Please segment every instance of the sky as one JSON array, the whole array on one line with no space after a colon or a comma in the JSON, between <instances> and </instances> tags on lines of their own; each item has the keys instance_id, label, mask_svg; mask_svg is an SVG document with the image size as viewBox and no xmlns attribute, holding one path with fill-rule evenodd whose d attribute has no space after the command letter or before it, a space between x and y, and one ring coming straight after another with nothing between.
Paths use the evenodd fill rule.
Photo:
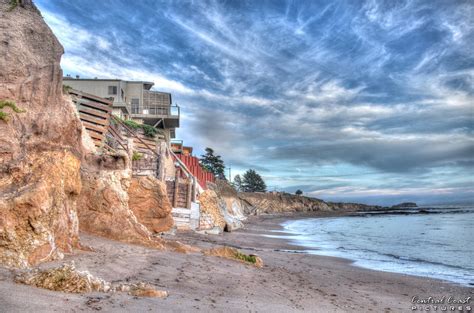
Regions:
<instances>
[{"instance_id":1,"label":"sky","mask_svg":"<svg viewBox=\"0 0 474 313\"><path fill-rule=\"evenodd\" d=\"M64 73L74 76L154 81L156 90L172 92L174 103L181 107L181 126L177 131L177 138L194 147L198 157L206 147L212 147L231 169L233 176L252 168L262 175L270 190L293 192L300 188L306 195L333 201L347 201L389 205L404 201L415 201L422 204L445 203L474 203L474 2L457 0L401 1L151 1L71 1L35 0L43 16L66 50L61 62Z\"/></svg>"}]
</instances>

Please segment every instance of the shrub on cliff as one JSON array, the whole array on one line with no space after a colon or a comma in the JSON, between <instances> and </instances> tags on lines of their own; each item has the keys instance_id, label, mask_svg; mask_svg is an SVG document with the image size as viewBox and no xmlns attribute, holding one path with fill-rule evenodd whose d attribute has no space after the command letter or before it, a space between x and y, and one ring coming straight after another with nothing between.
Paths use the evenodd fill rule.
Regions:
<instances>
[{"instance_id":1,"label":"shrub on cliff","mask_svg":"<svg viewBox=\"0 0 474 313\"><path fill-rule=\"evenodd\" d=\"M255 170L251 169L244 173L242 183L242 191L247 192L266 192L266 185L263 179Z\"/></svg>"},{"instance_id":2,"label":"shrub on cliff","mask_svg":"<svg viewBox=\"0 0 474 313\"><path fill-rule=\"evenodd\" d=\"M141 129L142 129L144 134L146 137L155 138L157 133L157 129L152 126L145 124L137 123L136 121L132 120L121 120L124 124L130 128L135 130L140 128Z\"/></svg>"},{"instance_id":3,"label":"shrub on cliff","mask_svg":"<svg viewBox=\"0 0 474 313\"><path fill-rule=\"evenodd\" d=\"M3 108L8 107L14 112L17 113L22 113L26 112L26 111L19 108L16 105L13 101L4 100L0 100L0 120L7 121L9 120L9 116L6 112L2 111Z\"/></svg>"}]
</instances>

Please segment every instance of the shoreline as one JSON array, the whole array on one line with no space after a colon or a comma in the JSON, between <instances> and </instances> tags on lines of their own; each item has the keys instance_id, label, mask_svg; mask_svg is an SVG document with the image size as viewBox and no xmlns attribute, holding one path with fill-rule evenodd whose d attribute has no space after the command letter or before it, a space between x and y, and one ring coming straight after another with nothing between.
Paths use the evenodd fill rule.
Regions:
<instances>
[{"instance_id":1,"label":"shoreline","mask_svg":"<svg viewBox=\"0 0 474 313\"><path fill-rule=\"evenodd\" d=\"M266 220L273 221L278 225L277 229L273 230L267 235L271 238L280 239L286 241L288 245L296 248L285 252L301 251L304 253L321 257L329 257L348 261L353 266L357 268L402 275L432 279L454 285L469 288L474 288L474 283L463 283L439 277L412 274L375 268L370 268L370 267L357 264L359 262L365 259L350 258L349 256L339 256L324 254L318 254L317 251L325 251L317 247L312 247L296 244L292 241L291 237L298 235L286 231L284 227L280 224L290 221L309 219L334 218L345 217L358 217L358 215L353 212L348 212L344 213L338 212L335 214L331 214L331 212L324 214L318 214L319 212L308 212L301 214L294 214L289 216L283 215L270 215L266 216ZM382 213L386 215L390 213ZM254 223L258 223L257 219Z\"/></svg>"},{"instance_id":2,"label":"shoreline","mask_svg":"<svg viewBox=\"0 0 474 313\"><path fill-rule=\"evenodd\" d=\"M306 312L411 312L413 297L448 297L465 298L474 295L474 289L435 279L372 270L354 266L352 260L303 253L304 248L292 245L287 239L265 237L261 234L282 230L280 223L287 220L315 217L332 217L334 212L326 212L322 214L306 214L250 216L243 229L221 235L205 235L189 232L180 232L175 236L166 237L205 249L221 245L237 247L244 252L259 255L265 264L262 269L235 261L195 253L187 254L156 250L109 240L85 234L81 234L83 243L94 248L95 252L78 251L71 255L67 255L64 260L45 264L40 267L52 267L74 260L78 270L88 270L94 275L109 281L146 281L160 289L169 291L169 297L165 299L134 297L121 293L66 294L13 283L14 274L8 270L0 268L0 302L6 312L34 311L39 312L87 312L99 310L103 312L155 311L175 312Z\"/></svg>"}]
</instances>

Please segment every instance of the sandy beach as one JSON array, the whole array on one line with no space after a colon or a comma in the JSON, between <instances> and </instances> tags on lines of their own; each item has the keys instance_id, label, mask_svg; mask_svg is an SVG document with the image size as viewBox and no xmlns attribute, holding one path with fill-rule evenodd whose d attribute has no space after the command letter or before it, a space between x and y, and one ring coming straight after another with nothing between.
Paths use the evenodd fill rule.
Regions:
<instances>
[{"instance_id":1,"label":"sandy beach","mask_svg":"<svg viewBox=\"0 0 474 313\"><path fill-rule=\"evenodd\" d=\"M79 270L86 270L108 281L149 282L157 288L170 292L167 299L133 297L123 293L65 294L18 284L13 281L14 273L6 269L0 269L0 312L88 312L92 311L113 312L334 312L411 312L413 296L420 298L450 296L465 298L474 294L474 288L463 287L439 280L368 270L352 266L350 261L336 258L311 255L299 252L300 248L288 244L285 240L261 236L281 230L280 223L291 218L303 218L303 216L262 216L249 218L244 229L221 235L203 235L185 232L169 237L202 248L208 248L218 245L226 245L238 248L247 253L253 253L262 257L265 265L261 269L235 261L204 255L200 253L186 254L159 251L134 245L130 245L84 234L80 237L83 243L94 248L95 252L80 252L66 256L63 261L44 264L42 268L56 266L73 260Z\"/></svg>"}]
</instances>

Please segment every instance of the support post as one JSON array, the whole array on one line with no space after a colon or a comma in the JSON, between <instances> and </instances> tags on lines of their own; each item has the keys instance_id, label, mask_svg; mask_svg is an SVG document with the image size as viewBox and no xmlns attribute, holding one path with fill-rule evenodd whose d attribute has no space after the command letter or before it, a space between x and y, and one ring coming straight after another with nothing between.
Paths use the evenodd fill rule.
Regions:
<instances>
[{"instance_id":1,"label":"support post","mask_svg":"<svg viewBox=\"0 0 474 313\"><path fill-rule=\"evenodd\" d=\"M180 169L178 167L176 170L174 186L174 192L173 203L173 207L175 207L176 208L178 203L179 189L179 180L180 172L179 174Z\"/></svg>"},{"instance_id":2,"label":"support post","mask_svg":"<svg viewBox=\"0 0 474 313\"><path fill-rule=\"evenodd\" d=\"M193 188L192 179L191 177L188 181L187 186L187 193L186 206L189 210L191 208L192 196Z\"/></svg>"},{"instance_id":3,"label":"support post","mask_svg":"<svg viewBox=\"0 0 474 313\"><path fill-rule=\"evenodd\" d=\"M192 195L191 200L192 202L196 202L196 177L193 177L192 180L192 186L191 197Z\"/></svg>"}]
</instances>

